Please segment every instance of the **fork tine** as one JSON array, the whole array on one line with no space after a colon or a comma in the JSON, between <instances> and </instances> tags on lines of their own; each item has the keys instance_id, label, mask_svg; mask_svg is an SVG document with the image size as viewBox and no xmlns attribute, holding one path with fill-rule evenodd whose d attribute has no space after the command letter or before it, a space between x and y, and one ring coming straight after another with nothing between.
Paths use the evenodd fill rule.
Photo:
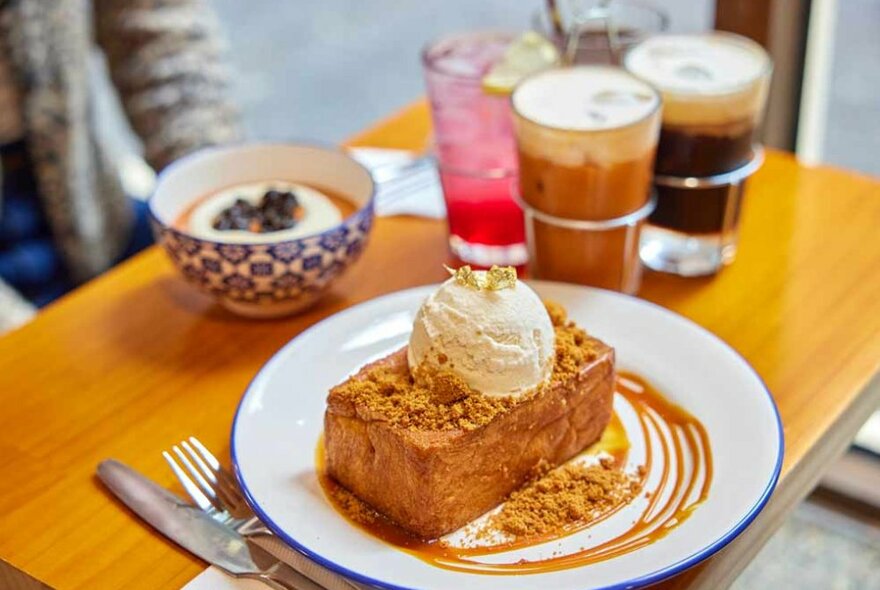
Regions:
<instances>
[{"instance_id":1,"label":"fork tine","mask_svg":"<svg viewBox=\"0 0 880 590\"><path fill-rule=\"evenodd\" d=\"M250 515L252 512L244 497L234 476L224 469L217 459L196 437L192 436L189 440L193 447L199 451L206 463L214 467L214 473L216 478L214 487L218 494L223 494L223 501L227 508L231 512L237 515Z\"/></svg>"},{"instance_id":2,"label":"fork tine","mask_svg":"<svg viewBox=\"0 0 880 590\"><path fill-rule=\"evenodd\" d=\"M202 492L189 476L185 474L173 457L167 451L163 451L162 454L171 469L187 493L196 505L203 511L209 511L215 507L212 503Z\"/></svg>"},{"instance_id":3,"label":"fork tine","mask_svg":"<svg viewBox=\"0 0 880 590\"><path fill-rule=\"evenodd\" d=\"M256 517L244 497L234 476L224 469L214 455L195 437L191 437L172 448L178 460L171 453L163 452L164 457L198 506L216 519L234 528L245 536L272 534Z\"/></svg>"},{"instance_id":4,"label":"fork tine","mask_svg":"<svg viewBox=\"0 0 880 590\"><path fill-rule=\"evenodd\" d=\"M195 451L188 441L182 441L181 445L199 469L211 486L216 492L216 487L217 479L215 474L215 470L208 466L201 455Z\"/></svg>"},{"instance_id":5,"label":"fork tine","mask_svg":"<svg viewBox=\"0 0 880 590\"><path fill-rule=\"evenodd\" d=\"M190 437L189 441L202 455L202 459L209 464L216 465L212 473L214 480L214 489L221 498L227 509L236 514L241 513L243 509L250 511L239 489L238 485L234 479L220 464L214 455L195 437Z\"/></svg>"},{"instance_id":6,"label":"fork tine","mask_svg":"<svg viewBox=\"0 0 880 590\"><path fill-rule=\"evenodd\" d=\"M214 498L225 511L232 513L238 512L239 504L236 496L232 495L222 481L218 481L219 472L216 472L209 467L198 453L187 441L183 441L181 445L190 457L201 470L207 483L210 487L214 494Z\"/></svg>"},{"instance_id":7,"label":"fork tine","mask_svg":"<svg viewBox=\"0 0 880 590\"><path fill-rule=\"evenodd\" d=\"M188 440L199 452L204 459L212 468L215 472L222 470L219 460L198 440L195 436L191 436Z\"/></svg>"},{"instance_id":8,"label":"fork tine","mask_svg":"<svg viewBox=\"0 0 880 590\"><path fill-rule=\"evenodd\" d=\"M194 479L201 491L207 496L211 503L216 509L221 511L225 510L222 502L216 497L215 488L207 482L199 471L192 463L189 459L183 452L178 445L173 445L172 450L188 473L190 477Z\"/></svg>"},{"instance_id":9,"label":"fork tine","mask_svg":"<svg viewBox=\"0 0 880 590\"><path fill-rule=\"evenodd\" d=\"M189 441L200 453L205 461L212 467L216 476L220 483L225 485L228 490L244 503L244 498L239 489L238 483L233 475L221 465L219 461L196 437L192 436Z\"/></svg>"}]
</instances>

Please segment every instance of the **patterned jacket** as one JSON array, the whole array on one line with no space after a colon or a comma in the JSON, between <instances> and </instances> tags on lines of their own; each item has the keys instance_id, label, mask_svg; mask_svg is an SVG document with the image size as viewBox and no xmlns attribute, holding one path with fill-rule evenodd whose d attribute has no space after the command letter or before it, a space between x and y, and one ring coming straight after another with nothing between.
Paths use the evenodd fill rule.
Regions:
<instances>
[{"instance_id":1,"label":"patterned jacket","mask_svg":"<svg viewBox=\"0 0 880 590\"><path fill-rule=\"evenodd\" d=\"M144 143L146 160L156 169L201 146L232 141L240 137L237 113L227 101L229 77L224 67L216 20L204 0L0 0L0 50L9 52L15 76L20 82L26 137L34 165L41 198L52 233L74 279L84 280L106 269L126 247L132 222L130 207L122 190L112 159L96 138L94 120L98 116L89 95L88 62L96 44L104 51L113 81L131 124Z\"/></svg>"}]
</instances>

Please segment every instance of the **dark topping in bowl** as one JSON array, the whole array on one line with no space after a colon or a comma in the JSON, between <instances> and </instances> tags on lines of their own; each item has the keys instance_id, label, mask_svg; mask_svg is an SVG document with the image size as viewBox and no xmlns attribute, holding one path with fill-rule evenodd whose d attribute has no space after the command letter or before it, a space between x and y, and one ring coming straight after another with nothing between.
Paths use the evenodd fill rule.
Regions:
<instances>
[{"instance_id":1,"label":"dark topping in bowl","mask_svg":"<svg viewBox=\"0 0 880 590\"><path fill-rule=\"evenodd\" d=\"M265 233L279 231L293 228L305 213L293 191L280 191L272 189L264 194L259 204L255 205L242 198L237 198L233 205L223 210L214 220L213 227L218 230L242 230L257 233Z\"/></svg>"}]
</instances>

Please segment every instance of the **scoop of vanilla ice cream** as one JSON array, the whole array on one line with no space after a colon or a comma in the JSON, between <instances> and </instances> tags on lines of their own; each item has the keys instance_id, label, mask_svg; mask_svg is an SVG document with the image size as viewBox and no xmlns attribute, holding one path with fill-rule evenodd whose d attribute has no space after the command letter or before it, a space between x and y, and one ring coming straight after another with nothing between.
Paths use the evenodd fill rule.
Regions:
<instances>
[{"instance_id":1,"label":"scoop of vanilla ice cream","mask_svg":"<svg viewBox=\"0 0 880 590\"><path fill-rule=\"evenodd\" d=\"M453 278L447 281L423 303L416 316L408 349L408 360L411 371L426 367L450 371L459 377L475 391L488 396L522 395L549 379L553 365L555 334L549 315L536 293L524 283L516 281L512 286L496 290L480 289L459 283Z\"/></svg>"}]
</instances>

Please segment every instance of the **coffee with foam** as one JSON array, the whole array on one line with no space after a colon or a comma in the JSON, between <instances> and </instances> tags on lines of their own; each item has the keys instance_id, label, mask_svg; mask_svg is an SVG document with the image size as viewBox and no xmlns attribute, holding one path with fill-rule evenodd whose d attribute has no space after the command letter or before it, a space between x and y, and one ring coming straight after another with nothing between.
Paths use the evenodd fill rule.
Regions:
<instances>
[{"instance_id":1,"label":"coffee with foam","mask_svg":"<svg viewBox=\"0 0 880 590\"><path fill-rule=\"evenodd\" d=\"M516 116L520 150L564 165L575 166L593 163L611 163L631 160L654 148L659 117L660 97L653 88L621 69L603 66L583 66L547 70L523 81L512 94L512 103Z\"/></svg>"},{"instance_id":2,"label":"coffee with foam","mask_svg":"<svg viewBox=\"0 0 880 590\"><path fill-rule=\"evenodd\" d=\"M657 201L644 237L642 252L648 267L690 276L715 273L721 265L732 260L742 201L742 179L754 170L759 126L767 95L772 67L769 57L761 46L747 38L728 33L711 33L694 35L660 35L642 42L628 53L624 63L629 71L657 88L663 96L663 122L654 166Z\"/></svg>"},{"instance_id":3,"label":"coffee with foam","mask_svg":"<svg viewBox=\"0 0 880 590\"><path fill-rule=\"evenodd\" d=\"M641 225L649 205L652 169L660 129L661 113L660 96L652 87L622 69L605 66L582 66L548 70L526 79L515 90L512 97L519 161L519 191L525 210L530 269L535 277L575 282L634 293L639 283L638 242ZM602 229L592 229L590 222L598 222Z\"/></svg>"},{"instance_id":4,"label":"coffee with foam","mask_svg":"<svg viewBox=\"0 0 880 590\"><path fill-rule=\"evenodd\" d=\"M664 125L719 125L747 121L753 124L759 116L765 102L771 67L768 55L760 45L744 37L726 33L712 33L696 35L672 35L658 36L644 41L629 52L625 59L625 66L632 73L659 89L664 101Z\"/></svg>"},{"instance_id":5,"label":"coffee with foam","mask_svg":"<svg viewBox=\"0 0 880 590\"><path fill-rule=\"evenodd\" d=\"M529 78L516 89L513 95L513 106L521 116L543 126L576 131L601 131L626 126L636 122L650 114L657 106L657 94L647 85L620 69L608 67L578 67L554 69Z\"/></svg>"}]
</instances>

